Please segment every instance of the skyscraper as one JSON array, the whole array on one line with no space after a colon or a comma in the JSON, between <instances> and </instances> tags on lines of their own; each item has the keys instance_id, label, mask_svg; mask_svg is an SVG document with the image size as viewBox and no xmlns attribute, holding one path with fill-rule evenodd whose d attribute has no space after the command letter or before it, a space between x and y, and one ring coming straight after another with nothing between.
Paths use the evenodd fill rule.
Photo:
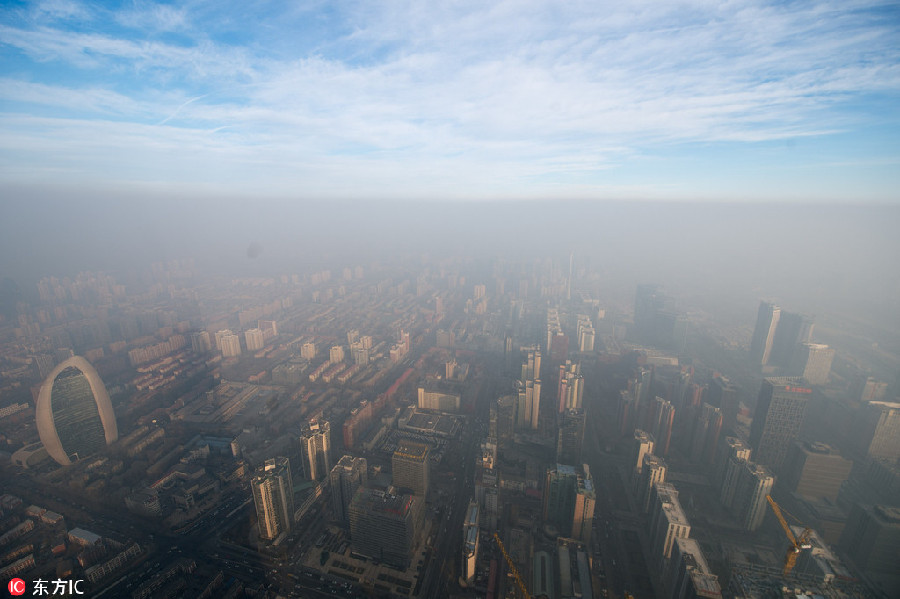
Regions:
<instances>
[{"instance_id":1,"label":"skyscraper","mask_svg":"<svg viewBox=\"0 0 900 599\"><path fill-rule=\"evenodd\" d=\"M900 402L872 401L864 405L857 417L854 428L854 438L858 440L858 446L864 455L874 458L882 458L894 461L900 459Z\"/></svg>"},{"instance_id":2,"label":"skyscraper","mask_svg":"<svg viewBox=\"0 0 900 599\"><path fill-rule=\"evenodd\" d=\"M291 532L294 512L293 487L289 459L284 457L277 457L266 461L256 472L250 482L256 509L260 537L269 541L274 540L283 534Z\"/></svg>"},{"instance_id":3,"label":"skyscraper","mask_svg":"<svg viewBox=\"0 0 900 599\"><path fill-rule=\"evenodd\" d=\"M340 522L348 522L349 513L348 509L353 496L358 488L366 485L368 479L367 474L367 462L365 458L359 458L348 455L344 455L333 468L330 475L333 511L335 519Z\"/></svg>"},{"instance_id":4,"label":"skyscraper","mask_svg":"<svg viewBox=\"0 0 900 599\"><path fill-rule=\"evenodd\" d=\"M811 343L801 343L794 355L793 374L800 376L811 384L818 385L824 385L828 383L832 364L835 354L835 350L831 349L828 345Z\"/></svg>"},{"instance_id":5,"label":"skyscraper","mask_svg":"<svg viewBox=\"0 0 900 599\"><path fill-rule=\"evenodd\" d=\"M559 424L557 444L557 463L581 463L581 458L585 424L585 411L580 409L565 410L559 417Z\"/></svg>"},{"instance_id":6,"label":"skyscraper","mask_svg":"<svg viewBox=\"0 0 900 599\"><path fill-rule=\"evenodd\" d=\"M788 449L793 442L797 440L804 418L807 405L812 391L800 377L774 377L764 379L758 396L756 409L750 432L750 442L757 462L770 467L778 473L786 457Z\"/></svg>"},{"instance_id":7,"label":"skyscraper","mask_svg":"<svg viewBox=\"0 0 900 599\"><path fill-rule=\"evenodd\" d=\"M798 314L782 312L778 324L773 342L769 363L786 370L790 368L795 355L802 344L810 341L814 324L811 318Z\"/></svg>"},{"instance_id":8,"label":"skyscraper","mask_svg":"<svg viewBox=\"0 0 900 599\"><path fill-rule=\"evenodd\" d=\"M555 468L548 469L545 483L543 503L543 516L545 521L554 524L561 531L566 531L570 528L574 512L576 494L578 485L577 474L574 467L569 465L557 464Z\"/></svg>"},{"instance_id":9,"label":"skyscraper","mask_svg":"<svg viewBox=\"0 0 900 599\"><path fill-rule=\"evenodd\" d=\"M312 419L305 425L301 431L299 442L304 476L309 480L321 481L331 472L331 440L330 423L324 420Z\"/></svg>"},{"instance_id":10,"label":"skyscraper","mask_svg":"<svg viewBox=\"0 0 900 599\"><path fill-rule=\"evenodd\" d=\"M96 453L118 438L117 424L108 393L97 372L87 360L79 356L73 356L57 365L49 374L41 387L36 407L36 422L40 438L49 455L60 465L67 465Z\"/></svg>"},{"instance_id":11,"label":"skyscraper","mask_svg":"<svg viewBox=\"0 0 900 599\"><path fill-rule=\"evenodd\" d=\"M400 441L392 457L392 463L393 485L399 489L404 489L424 498L427 494L429 483L429 448L426 444L410 441Z\"/></svg>"},{"instance_id":12,"label":"skyscraper","mask_svg":"<svg viewBox=\"0 0 900 599\"><path fill-rule=\"evenodd\" d=\"M349 507L349 513L352 545L357 552L370 557L401 568L408 567L423 515L423 499L410 495L395 495L377 490L360 487L354 495Z\"/></svg>"},{"instance_id":13,"label":"skyscraper","mask_svg":"<svg viewBox=\"0 0 900 599\"><path fill-rule=\"evenodd\" d=\"M757 322L751 342L750 354L753 361L756 365L764 366L769 363L776 330L781 316L781 309L774 304L762 301L761 300L758 312Z\"/></svg>"}]
</instances>

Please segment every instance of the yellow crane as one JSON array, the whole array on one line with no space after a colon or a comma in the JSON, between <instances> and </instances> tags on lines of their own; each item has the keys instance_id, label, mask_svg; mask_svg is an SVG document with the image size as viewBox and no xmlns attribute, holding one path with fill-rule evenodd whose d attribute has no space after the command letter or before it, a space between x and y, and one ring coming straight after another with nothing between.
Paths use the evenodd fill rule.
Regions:
<instances>
[{"instance_id":1,"label":"yellow crane","mask_svg":"<svg viewBox=\"0 0 900 599\"><path fill-rule=\"evenodd\" d=\"M525 599L531 599L531 598L515 564L507 552L497 532L495 532L493 536L505 559L509 567L524 598Z\"/></svg>"},{"instance_id":2,"label":"yellow crane","mask_svg":"<svg viewBox=\"0 0 900 599\"><path fill-rule=\"evenodd\" d=\"M805 527L799 538L795 536L790 526L783 515L783 511L780 507L770 495L766 495L767 500L791 544L785 556L783 571L783 576L787 577L795 565L798 557L801 550L810 549L809 538L812 532L811 528Z\"/></svg>"}]
</instances>

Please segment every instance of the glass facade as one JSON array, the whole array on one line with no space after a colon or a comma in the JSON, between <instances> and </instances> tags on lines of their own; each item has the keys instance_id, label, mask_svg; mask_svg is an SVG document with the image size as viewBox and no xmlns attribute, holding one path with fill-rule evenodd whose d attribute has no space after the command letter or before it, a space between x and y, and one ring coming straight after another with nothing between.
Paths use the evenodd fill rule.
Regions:
<instances>
[{"instance_id":1,"label":"glass facade","mask_svg":"<svg viewBox=\"0 0 900 599\"><path fill-rule=\"evenodd\" d=\"M54 425L64 452L73 462L98 452L106 445L105 435L98 408L89 381L83 372L73 365L62 370L54 380L51 393L51 402Z\"/></svg>"}]
</instances>

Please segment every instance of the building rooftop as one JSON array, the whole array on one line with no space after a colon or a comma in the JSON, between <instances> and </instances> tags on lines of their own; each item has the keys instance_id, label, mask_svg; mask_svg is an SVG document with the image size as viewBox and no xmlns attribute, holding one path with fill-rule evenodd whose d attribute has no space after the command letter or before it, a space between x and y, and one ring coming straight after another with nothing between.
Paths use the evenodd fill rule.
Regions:
<instances>
[{"instance_id":1,"label":"building rooftop","mask_svg":"<svg viewBox=\"0 0 900 599\"><path fill-rule=\"evenodd\" d=\"M429 447L424 444L405 440L398 443L397 448L394 453L394 457L399 457L412 460L423 461L427 458Z\"/></svg>"}]
</instances>

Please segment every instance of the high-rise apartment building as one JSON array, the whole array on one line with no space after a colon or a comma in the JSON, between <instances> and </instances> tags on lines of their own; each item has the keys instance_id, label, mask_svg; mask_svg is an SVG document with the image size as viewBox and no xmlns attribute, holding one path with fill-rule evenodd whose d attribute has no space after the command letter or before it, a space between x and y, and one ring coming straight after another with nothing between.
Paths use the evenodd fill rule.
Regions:
<instances>
[{"instance_id":1,"label":"high-rise apartment building","mask_svg":"<svg viewBox=\"0 0 900 599\"><path fill-rule=\"evenodd\" d=\"M343 455L330 473L330 481L334 519L345 523L349 522L349 506L353 496L358 488L367 484L368 477L367 472L367 462L365 458L354 457L349 455Z\"/></svg>"},{"instance_id":2,"label":"high-rise apartment building","mask_svg":"<svg viewBox=\"0 0 900 599\"><path fill-rule=\"evenodd\" d=\"M377 490L359 487L354 495L349 507L349 514L352 546L358 553L403 569L408 568L423 519L424 499L411 495L396 495Z\"/></svg>"},{"instance_id":3,"label":"high-rise apartment building","mask_svg":"<svg viewBox=\"0 0 900 599\"><path fill-rule=\"evenodd\" d=\"M332 346L329 353L329 360L331 364L337 364L343 362L345 358L344 350L342 346Z\"/></svg>"},{"instance_id":4,"label":"high-rise apartment building","mask_svg":"<svg viewBox=\"0 0 900 599\"><path fill-rule=\"evenodd\" d=\"M304 475L307 479L319 481L328 476L332 469L331 456L331 434L330 423L324 420L312 419L302 428L299 441L300 445L300 452Z\"/></svg>"},{"instance_id":5,"label":"high-rise apartment building","mask_svg":"<svg viewBox=\"0 0 900 599\"><path fill-rule=\"evenodd\" d=\"M643 513L648 514L654 485L665 482L667 470L667 466L664 460L660 457L650 454L643 455L643 462L639 478L636 479L638 504L642 507Z\"/></svg>"},{"instance_id":6,"label":"high-rise apartment building","mask_svg":"<svg viewBox=\"0 0 900 599\"><path fill-rule=\"evenodd\" d=\"M393 484L396 488L406 490L424 498L427 494L429 483L429 456L430 452L427 444L404 440L399 443L392 457L392 466Z\"/></svg>"},{"instance_id":7,"label":"high-rise apartment building","mask_svg":"<svg viewBox=\"0 0 900 599\"><path fill-rule=\"evenodd\" d=\"M734 432L737 421L737 416L740 409L740 401L738 389L726 377L716 374L708 385L704 394L704 401L717 408L722 411L722 431Z\"/></svg>"},{"instance_id":8,"label":"high-rise apartment building","mask_svg":"<svg viewBox=\"0 0 900 599\"><path fill-rule=\"evenodd\" d=\"M645 426L651 430L656 443L653 452L662 456L668 455L671 441L674 420L675 410L670 402L660 397L656 397L650 403L648 411L648 418Z\"/></svg>"},{"instance_id":9,"label":"high-rise apartment building","mask_svg":"<svg viewBox=\"0 0 900 599\"><path fill-rule=\"evenodd\" d=\"M593 524L593 518L596 501L596 493L594 487L594 483L587 464L583 464L582 472L578 473L576 481L576 491L570 537L584 543L589 543Z\"/></svg>"},{"instance_id":10,"label":"high-rise apartment building","mask_svg":"<svg viewBox=\"0 0 900 599\"><path fill-rule=\"evenodd\" d=\"M195 353L204 353L208 352L212 349L210 336L208 331L199 331L191 334L191 341L192 351Z\"/></svg>"},{"instance_id":11,"label":"high-rise apartment building","mask_svg":"<svg viewBox=\"0 0 900 599\"><path fill-rule=\"evenodd\" d=\"M222 353L223 357L228 358L237 357L241 355L241 350L240 337L232 332L231 330L225 329L217 332L215 336L217 347Z\"/></svg>"},{"instance_id":12,"label":"high-rise apartment building","mask_svg":"<svg viewBox=\"0 0 900 599\"><path fill-rule=\"evenodd\" d=\"M741 463L738 469L736 485L733 493L732 512L744 529L751 532L757 530L762 523L767 509L766 495L770 495L776 479L766 467L747 461Z\"/></svg>"},{"instance_id":13,"label":"high-rise apartment building","mask_svg":"<svg viewBox=\"0 0 900 599\"><path fill-rule=\"evenodd\" d=\"M757 462L770 467L777 473L780 469L787 455L788 447L798 439L808 402L813 391L800 377L775 377L764 379L758 396L756 409L750 432L750 442Z\"/></svg>"},{"instance_id":14,"label":"high-rise apartment building","mask_svg":"<svg viewBox=\"0 0 900 599\"><path fill-rule=\"evenodd\" d=\"M717 576L713 574L702 552L700 545L696 540L688 538L676 538L673 548L667 576L669 595L672 599L721 599L722 591Z\"/></svg>"},{"instance_id":15,"label":"high-rise apartment building","mask_svg":"<svg viewBox=\"0 0 900 599\"><path fill-rule=\"evenodd\" d=\"M311 342L305 342L301 347L301 357L307 360L311 360L315 358L316 354L316 347L315 343Z\"/></svg>"},{"instance_id":16,"label":"high-rise apartment building","mask_svg":"<svg viewBox=\"0 0 900 599\"><path fill-rule=\"evenodd\" d=\"M716 483L720 490L720 501L728 510L732 507L738 476L743 462L750 460L752 451L749 446L739 439L734 437L727 437L719 450L716 462Z\"/></svg>"},{"instance_id":17,"label":"high-rise apartment building","mask_svg":"<svg viewBox=\"0 0 900 599\"><path fill-rule=\"evenodd\" d=\"M580 409L583 405L584 379L580 372L580 365L567 360L565 363L560 365L559 370L557 393L558 411L560 414L567 409Z\"/></svg>"},{"instance_id":18,"label":"high-rise apartment building","mask_svg":"<svg viewBox=\"0 0 900 599\"><path fill-rule=\"evenodd\" d=\"M676 538L689 538L691 526L680 504L677 488L668 483L657 483L653 488L653 495L650 508L650 550L654 567L660 572L665 572Z\"/></svg>"},{"instance_id":19,"label":"high-rise apartment building","mask_svg":"<svg viewBox=\"0 0 900 599\"><path fill-rule=\"evenodd\" d=\"M99 452L107 445L118 439L117 423L107 391L95 368L84 357L74 356L63 361L52 369L40 389L36 407L36 424L41 441L48 454L58 463L65 466Z\"/></svg>"},{"instance_id":20,"label":"high-rise apartment building","mask_svg":"<svg viewBox=\"0 0 900 599\"><path fill-rule=\"evenodd\" d=\"M257 328L246 330L244 334L245 338L245 344L249 352L262 350L265 344L265 337L263 331Z\"/></svg>"},{"instance_id":21,"label":"high-rise apartment building","mask_svg":"<svg viewBox=\"0 0 900 599\"><path fill-rule=\"evenodd\" d=\"M694 429L691 442L691 458L693 462L711 464L714 460L716 451L723 422L723 415L720 409L704 402L701 407L694 425Z\"/></svg>"},{"instance_id":22,"label":"high-rise apartment building","mask_svg":"<svg viewBox=\"0 0 900 599\"><path fill-rule=\"evenodd\" d=\"M293 487L289 459L284 457L279 457L267 460L256 472L251 480L251 487L256 509L260 538L271 541L290 532L293 525L294 508Z\"/></svg>"},{"instance_id":23,"label":"high-rise apartment building","mask_svg":"<svg viewBox=\"0 0 900 599\"><path fill-rule=\"evenodd\" d=\"M654 452L655 442L654 438L651 434L639 429L635 429L633 442L631 452L631 457L630 462L635 473L640 475L643 465L643 459L646 454L651 454Z\"/></svg>"}]
</instances>

